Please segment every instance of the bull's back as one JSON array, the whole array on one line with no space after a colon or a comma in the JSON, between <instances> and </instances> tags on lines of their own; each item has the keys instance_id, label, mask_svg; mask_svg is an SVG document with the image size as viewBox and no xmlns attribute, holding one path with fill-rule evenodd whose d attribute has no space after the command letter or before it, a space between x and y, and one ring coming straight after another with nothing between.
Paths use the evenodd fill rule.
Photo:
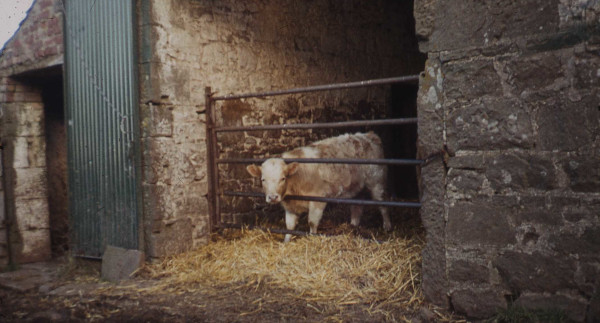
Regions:
<instances>
[{"instance_id":1,"label":"bull's back","mask_svg":"<svg viewBox=\"0 0 600 323\"><path fill-rule=\"evenodd\" d=\"M347 134L315 142L305 147L298 148L283 154L283 158L373 158L383 158L383 151L380 138L374 132L365 133Z\"/></svg>"},{"instance_id":2,"label":"bull's back","mask_svg":"<svg viewBox=\"0 0 600 323\"><path fill-rule=\"evenodd\" d=\"M312 164L301 164L298 175L291 179L293 183L294 194L312 194L320 196L339 197L353 197L364 188L366 178L375 172L385 171L385 166L377 165L333 164ZM308 146L299 148L283 154L283 158L362 158L366 159L383 158L383 151L380 138L375 134L370 132L368 133L347 134L318 141Z\"/></svg>"}]
</instances>

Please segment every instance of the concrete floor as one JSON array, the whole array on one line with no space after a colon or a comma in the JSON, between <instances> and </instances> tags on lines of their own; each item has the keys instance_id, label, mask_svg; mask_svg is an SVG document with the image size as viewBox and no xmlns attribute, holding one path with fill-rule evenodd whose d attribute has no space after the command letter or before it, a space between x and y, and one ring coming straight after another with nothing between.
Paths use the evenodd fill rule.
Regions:
<instances>
[{"instance_id":1,"label":"concrete floor","mask_svg":"<svg viewBox=\"0 0 600 323\"><path fill-rule=\"evenodd\" d=\"M50 262L43 262L18 265L18 270L0 273L0 288L15 290L23 292L43 288L51 288L54 282L56 281L61 264L55 260Z\"/></svg>"}]
</instances>

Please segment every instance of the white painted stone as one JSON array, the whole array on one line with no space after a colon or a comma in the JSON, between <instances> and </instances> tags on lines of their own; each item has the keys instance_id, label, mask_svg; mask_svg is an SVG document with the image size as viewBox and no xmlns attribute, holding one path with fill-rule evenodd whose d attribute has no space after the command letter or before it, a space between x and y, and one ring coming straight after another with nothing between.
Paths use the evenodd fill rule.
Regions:
<instances>
[{"instance_id":1,"label":"white painted stone","mask_svg":"<svg viewBox=\"0 0 600 323\"><path fill-rule=\"evenodd\" d=\"M23 199L33 199L38 198L43 199L47 198L47 181L45 168L15 168L15 181L14 192L16 200Z\"/></svg>"},{"instance_id":2,"label":"white painted stone","mask_svg":"<svg viewBox=\"0 0 600 323\"><path fill-rule=\"evenodd\" d=\"M42 229L38 230L32 230L19 232L22 240L20 245L13 246L13 253L18 250L16 257L18 262L35 262L48 260L51 256L50 243L50 231L47 229Z\"/></svg>"},{"instance_id":3,"label":"white painted stone","mask_svg":"<svg viewBox=\"0 0 600 323\"><path fill-rule=\"evenodd\" d=\"M48 204L46 199L22 199L16 201L15 210L15 217L18 230L22 231L44 229L49 229L50 227Z\"/></svg>"},{"instance_id":4,"label":"white painted stone","mask_svg":"<svg viewBox=\"0 0 600 323\"><path fill-rule=\"evenodd\" d=\"M25 168L29 167L28 150L28 145L26 137L16 137L13 142L14 146L13 164L13 168Z\"/></svg>"}]
</instances>

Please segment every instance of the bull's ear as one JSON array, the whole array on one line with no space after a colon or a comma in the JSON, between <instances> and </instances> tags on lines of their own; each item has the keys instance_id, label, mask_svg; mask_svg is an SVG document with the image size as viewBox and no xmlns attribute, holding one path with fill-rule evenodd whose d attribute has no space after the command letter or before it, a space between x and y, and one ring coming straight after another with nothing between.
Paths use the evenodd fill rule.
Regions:
<instances>
[{"instance_id":1,"label":"bull's ear","mask_svg":"<svg viewBox=\"0 0 600 323\"><path fill-rule=\"evenodd\" d=\"M252 164L252 165L247 166L246 168L249 174L253 176L254 177L260 177L262 172L261 167Z\"/></svg>"},{"instance_id":2,"label":"bull's ear","mask_svg":"<svg viewBox=\"0 0 600 323\"><path fill-rule=\"evenodd\" d=\"M298 171L299 167L299 163L295 162L288 165L286 171L287 171L287 175L290 176L294 174Z\"/></svg>"}]
</instances>

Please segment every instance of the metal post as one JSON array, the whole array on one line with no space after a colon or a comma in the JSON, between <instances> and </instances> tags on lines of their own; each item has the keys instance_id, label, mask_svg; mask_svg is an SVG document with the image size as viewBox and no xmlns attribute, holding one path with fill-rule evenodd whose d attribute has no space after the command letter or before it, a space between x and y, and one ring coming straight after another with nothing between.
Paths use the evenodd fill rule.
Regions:
<instances>
[{"instance_id":1,"label":"metal post","mask_svg":"<svg viewBox=\"0 0 600 323\"><path fill-rule=\"evenodd\" d=\"M215 120L213 114L213 106L214 102L212 99L212 92L210 87L206 87L205 90L206 118L206 140L207 160L208 190L207 197L209 216L209 225L210 231L213 231L217 226L219 222L217 216L218 212L217 195L217 183L218 181L217 176L218 170L216 162L216 135L214 131L215 125Z\"/></svg>"}]
</instances>

